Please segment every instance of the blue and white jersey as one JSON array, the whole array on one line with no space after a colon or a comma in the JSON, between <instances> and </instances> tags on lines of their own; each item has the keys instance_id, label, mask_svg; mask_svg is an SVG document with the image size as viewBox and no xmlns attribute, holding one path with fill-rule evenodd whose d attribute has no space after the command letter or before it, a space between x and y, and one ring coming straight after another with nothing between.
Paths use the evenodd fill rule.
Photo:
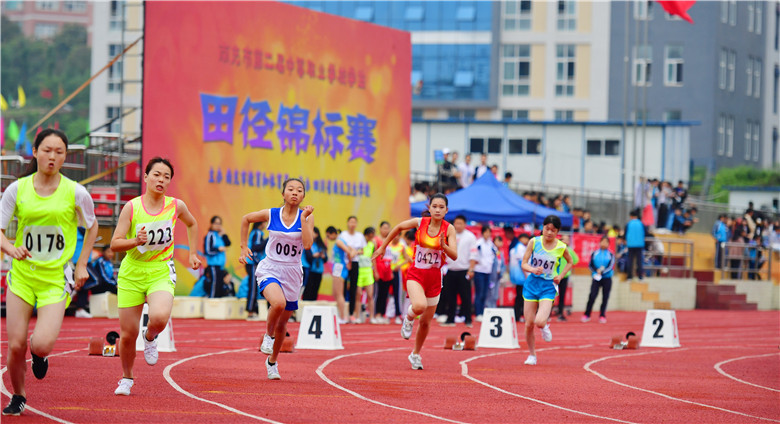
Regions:
<instances>
[{"instance_id":1,"label":"blue and white jersey","mask_svg":"<svg viewBox=\"0 0 780 424\"><path fill-rule=\"evenodd\" d=\"M281 216L282 212L282 208L271 208L269 211L270 218L268 228L269 237L265 252L267 259L273 262L291 265L301 265L301 258L304 252L301 229L301 218L302 210L298 210L295 222L289 227L284 224Z\"/></svg>"}]
</instances>

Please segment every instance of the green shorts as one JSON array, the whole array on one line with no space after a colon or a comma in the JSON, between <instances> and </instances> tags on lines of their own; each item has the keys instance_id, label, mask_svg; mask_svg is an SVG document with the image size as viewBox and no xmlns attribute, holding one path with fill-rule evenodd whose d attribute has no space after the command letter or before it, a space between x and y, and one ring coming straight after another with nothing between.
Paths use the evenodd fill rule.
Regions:
<instances>
[{"instance_id":1,"label":"green shorts","mask_svg":"<svg viewBox=\"0 0 780 424\"><path fill-rule=\"evenodd\" d=\"M366 268L360 267L358 274L357 287L361 287L359 288L370 286L374 284L373 267L364 267Z\"/></svg>"},{"instance_id":2,"label":"green shorts","mask_svg":"<svg viewBox=\"0 0 780 424\"><path fill-rule=\"evenodd\" d=\"M175 267L173 261L163 262L141 262L125 258L120 265L117 281L117 303L119 308L128 308L144 304L148 295L158 291L166 291L173 296L176 283Z\"/></svg>"},{"instance_id":3,"label":"green shorts","mask_svg":"<svg viewBox=\"0 0 780 424\"><path fill-rule=\"evenodd\" d=\"M70 303L74 289L73 270L69 264L64 269L58 272L40 272L36 274L14 272L13 268L7 273L7 284L10 291L30 305L39 308L52 304L58 303L64 300L66 308ZM59 275L59 278L53 278L53 275ZM27 265L20 261L21 264Z\"/></svg>"}]
</instances>

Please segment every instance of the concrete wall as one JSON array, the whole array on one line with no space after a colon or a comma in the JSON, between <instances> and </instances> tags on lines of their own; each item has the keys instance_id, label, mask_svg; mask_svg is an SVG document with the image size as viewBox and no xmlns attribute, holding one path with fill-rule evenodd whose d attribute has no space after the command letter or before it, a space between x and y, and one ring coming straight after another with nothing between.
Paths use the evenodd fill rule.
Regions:
<instances>
[{"instance_id":1,"label":"concrete wall","mask_svg":"<svg viewBox=\"0 0 780 424\"><path fill-rule=\"evenodd\" d=\"M695 310L696 298L696 279L647 278L643 281L648 284L648 292L659 292L659 301L669 302L672 310ZM617 310L622 311L642 311L655 308L654 301L642 300L642 292L631 290L631 282L623 282L613 279L613 285L608 304L607 311ZM574 275L569 278L573 289L572 310L578 312L585 311L592 281L590 276ZM600 292L594 304L592 316L597 316L602 297Z\"/></svg>"},{"instance_id":2,"label":"concrete wall","mask_svg":"<svg viewBox=\"0 0 780 424\"><path fill-rule=\"evenodd\" d=\"M777 285L770 281L738 280L721 280L720 284L732 285L736 287L736 293L747 295L747 301L758 305L758 310L776 310L780 309L780 286Z\"/></svg>"}]
</instances>

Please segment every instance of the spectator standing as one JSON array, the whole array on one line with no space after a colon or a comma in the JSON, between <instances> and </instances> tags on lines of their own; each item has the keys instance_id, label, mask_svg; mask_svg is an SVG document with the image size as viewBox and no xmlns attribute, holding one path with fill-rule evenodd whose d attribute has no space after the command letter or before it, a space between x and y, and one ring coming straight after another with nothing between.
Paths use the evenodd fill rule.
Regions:
<instances>
[{"instance_id":1,"label":"spectator standing","mask_svg":"<svg viewBox=\"0 0 780 424\"><path fill-rule=\"evenodd\" d=\"M447 272L443 278L444 293L446 293L445 304L443 312L448 317L443 325L448 326L454 325L457 312L457 300L460 296L461 306L460 315L464 316L466 325L472 326L472 297L471 282L474 276L474 269L478 262L476 236L470 231L466 229L466 217L458 214L452 222L456 232L458 259L449 263Z\"/></svg>"},{"instance_id":2,"label":"spectator standing","mask_svg":"<svg viewBox=\"0 0 780 424\"><path fill-rule=\"evenodd\" d=\"M746 225L748 230L746 236L748 240L752 240L755 235L757 226L754 217L754 211L751 207L746 210L744 216L744 221Z\"/></svg>"},{"instance_id":3,"label":"spectator standing","mask_svg":"<svg viewBox=\"0 0 780 424\"><path fill-rule=\"evenodd\" d=\"M485 305L487 291L490 281L490 277L496 257L496 250L491 238L491 228L486 225L481 228L481 237L476 243L478 262L474 269L474 301L476 320L481 323Z\"/></svg>"},{"instance_id":4,"label":"spectator standing","mask_svg":"<svg viewBox=\"0 0 780 424\"><path fill-rule=\"evenodd\" d=\"M631 219L626 226L626 243L628 250L627 278L632 279L636 274L641 282L644 276L643 267L643 253L645 246L645 236L646 232L645 227L639 219L639 214L638 210L633 210L630 215Z\"/></svg>"},{"instance_id":5,"label":"spectator standing","mask_svg":"<svg viewBox=\"0 0 780 424\"><path fill-rule=\"evenodd\" d=\"M450 160L450 149L446 148L442 149L443 157L443 163L439 167L439 176L438 180L439 186L439 191L443 192L446 188L450 186L455 179L454 173L455 167Z\"/></svg>"},{"instance_id":6,"label":"spectator standing","mask_svg":"<svg viewBox=\"0 0 780 424\"><path fill-rule=\"evenodd\" d=\"M471 163L472 155L469 153L465 155L463 162L457 164L457 168L459 173L459 187L464 188L470 186L474 179L475 172L475 168L471 167Z\"/></svg>"},{"instance_id":7,"label":"spectator standing","mask_svg":"<svg viewBox=\"0 0 780 424\"><path fill-rule=\"evenodd\" d=\"M474 179L475 180L476 180L482 177L485 173L489 171L490 169L487 164L487 154L483 153L481 156L480 161L480 165L479 165L475 168Z\"/></svg>"},{"instance_id":8,"label":"spectator standing","mask_svg":"<svg viewBox=\"0 0 780 424\"><path fill-rule=\"evenodd\" d=\"M510 282L515 285L516 296L514 303L515 318L516 322L525 322L523 310L524 300L522 294L525 281L527 277L527 273L522 268L522 262L530 236L524 232L519 235L519 242L509 251L509 264Z\"/></svg>"},{"instance_id":9,"label":"spectator standing","mask_svg":"<svg viewBox=\"0 0 780 424\"><path fill-rule=\"evenodd\" d=\"M359 269L358 256L363 253L363 249L366 245L366 240L364 235L356 230L358 221L356 216L349 216L347 223L347 229L340 234L339 238L351 249L348 253L348 261L352 262L348 270L349 315L352 316L355 311L359 273Z\"/></svg>"},{"instance_id":10,"label":"spectator standing","mask_svg":"<svg viewBox=\"0 0 780 424\"><path fill-rule=\"evenodd\" d=\"M571 275L571 268L568 273L561 279L558 285L559 289L558 304L558 321L563 322L567 321L564 311L565 305L566 294L568 287L569 278ZM572 268L579 263L579 257L574 250L572 246L570 237L567 235L563 235L561 241L567 246L567 250L572 260ZM566 268L567 262L565 257L560 257L556 272L559 273Z\"/></svg>"},{"instance_id":11,"label":"spectator standing","mask_svg":"<svg viewBox=\"0 0 780 424\"><path fill-rule=\"evenodd\" d=\"M715 259L715 269L721 269L723 258L723 251L724 243L728 242L729 238L729 230L727 224L727 214L721 214L713 227L712 234L715 239L715 248L716 252Z\"/></svg>"},{"instance_id":12,"label":"spectator standing","mask_svg":"<svg viewBox=\"0 0 780 424\"><path fill-rule=\"evenodd\" d=\"M506 187L509 188L513 175L511 172L506 172L504 176L504 180L502 184Z\"/></svg>"},{"instance_id":13,"label":"spectator standing","mask_svg":"<svg viewBox=\"0 0 780 424\"><path fill-rule=\"evenodd\" d=\"M307 301L316 301L321 283L324 270L324 264L327 260L327 247L322 239L319 228L315 226L313 229L314 237L312 247L304 252L309 256L310 268L308 278L302 294L302 300Z\"/></svg>"},{"instance_id":14,"label":"spectator standing","mask_svg":"<svg viewBox=\"0 0 780 424\"><path fill-rule=\"evenodd\" d=\"M485 308L496 308L498 305L498 301L500 294L500 284L502 276L506 269L505 257L503 253L504 239L500 236L496 236L493 240L495 255L490 275L488 288L486 292Z\"/></svg>"},{"instance_id":15,"label":"spectator standing","mask_svg":"<svg viewBox=\"0 0 780 424\"><path fill-rule=\"evenodd\" d=\"M745 250L745 248L740 246L733 246L728 249L728 255L730 259L731 277L733 279L740 279L743 267L743 261ZM731 241L733 243L745 243L747 242L746 238L747 228L739 218L735 222L732 234Z\"/></svg>"},{"instance_id":16,"label":"spectator standing","mask_svg":"<svg viewBox=\"0 0 780 424\"><path fill-rule=\"evenodd\" d=\"M204 271L205 279L204 288L210 298L217 298L233 294L232 286L229 286L229 275L224 268L226 260L225 251L231 244L230 240L223 230L221 217L217 216L213 216L210 221L210 229L204 239L204 255L207 261L207 266Z\"/></svg>"},{"instance_id":17,"label":"spectator standing","mask_svg":"<svg viewBox=\"0 0 780 424\"><path fill-rule=\"evenodd\" d=\"M609 250L609 241L607 237L602 237L600 241L600 249L592 254L589 265L592 275L592 283L590 293L585 312L582 318L582 322L589 322L592 309L600 288L602 292L602 301L600 309L599 323L607 323L606 315L606 311L612 284L612 278L615 261L615 257Z\"/></svg>"},{"instance_id":18,"label":"spectator standing","mask_svg":"<svg viewBox=\"0 0 780 424\"><path fill-rule=\"evenodd\" d=\"M259 320L258 307L258 288L256 282L255 269L257 265L265 256L265 248L268 239L264 232L265 222L255 222L252 226L249 236L248 243L248 247L253 254L247 258L246 268L248 283L247 302L246 309L248 313L247 321L255 321Z\"/></svg>"}]
</instances>

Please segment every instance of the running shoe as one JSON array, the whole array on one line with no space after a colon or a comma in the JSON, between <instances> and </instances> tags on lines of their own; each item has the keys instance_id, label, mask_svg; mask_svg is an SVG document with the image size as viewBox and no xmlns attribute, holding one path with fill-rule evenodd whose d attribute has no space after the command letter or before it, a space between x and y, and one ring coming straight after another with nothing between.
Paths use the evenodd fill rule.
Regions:
<instances>
[{"instance_id":1,"label":"running shoe","mask_svg":"<svg viewBox=\"0 0 780 424\"><path fill-rule=\"evenodd\" d=\"M48 369L48 358L43 358L38 356L31 352L32 358L32 370L34 375L38 380L42 379L46 376Z\"/></svg>"},{"instance_id":2,"label":"running shoe","mask_svg":"<svg viewBox=\"0 0 780 424\"><path fill-rule=\"evenodd\" d=\"M552 340L552 334L551 332L549 323L543 328L542 328L541 332L543 340L547 342L551 342Z\"/></svg>"},{"instance_id":3,"label":"running shoe","mask_svg":"<svg viewBox=\"0 0 780 424\"><path fill-rule=\"evenodd\" d=\"M586 315L583 315L581 319L581 322L586 323L590 321L590 317Z\"/></svg>"},{"instance_id":4,"label":"running shoe","mask_svg":"<svg viewBox=\"0 0 780 424\"><path fill-rule=\"evenodd\" d=\"M404 316L404 319L401 330L401 334L404 339L408 339L411 337L413 328L413 321L409 320L407 316Z\"/></svg>"},{"instance_id":5,"label":"running shoe","mask_svg":"<svg viewBox=\"0 0 780 424\"><path fill-rule=\"evenodd\" d=\"M526 365L536 365L537 363L537 359L535 355L529 355L525 362L523 363Z\"/></svg>"},{"instance_id":6,"label":"running shoe","mask_svg":"<svg viewBox=\"0 0 780 424\"><path fill-rule=\"evenodd\" d=\"M274 338L269 336L268 334L265 334L260 349L261 352L265 354L269 355L273 353Z\"/></svg>"},{"instance_id":7,"label":"running shoe","mask_svg":"<svg viewBox=\"0 0 780 424\"><path fill-rule=\"evenodd\" d=\"M82 308L80 308L76 310L74 316L77 318L92 318L92 315L84 309Z\"/></svg>"},{"instance_id":8,"label":"running shoe","mask_svg":"<svg viewBox=\"0 0 780 424\"><path fill-rule=\"evenodd\" d=\"M603 316L599 318L599 323L603 324L607 323L607 321L606 317Z\"/></svg>"},{"instance_id":9,"label":"running shoe","mask_svg":"<svg viewBox=\"0 0 780 424\"><path fill-rule=\"evenodd\" d=\"M280 380L280 375L278 369L278 362L271 365L269 362L269 358L266 359L266 364L268 379L271 380Z\"/></svg>"},{"instance_id":10,"label":"running shoe","mask_svg":"<svg viewBox=\"0 0 780 424\"><path fill-rule=\"evenodd\" d=\"M411 364L411 368L415 370L422 370L423 366L421 360L421 356L418 354L411 353L408 357L409 360Z\"/></svg>"},{"instance_id":11,"label":"running shoe","mask_svg":"<svg viewBox=\"0 0 780 424\"><path fill-rule=\"evenodd\" d=\"M118 382L118 386L115 391L115 395L120 395L129 396L131 393L131 389L134 384L134 380L127 378L123 378Z\"/></svg>"},{"instance_id":12,"label":"running shoe","mask_svg":"<svg viewBox=\"0 0 780 424\"><path fill-rule=\"evenodd\" d=\"M11 399L10 403L2 410L2 415L19 416L24 411L26 404L26 398L22 396L14 394Z\"/></svg>"},{"instance_id":13,"label":"running shoe","mask_svg":"<svg viewBox=\"0 0 780 424\"><path fill-rule=\"evenodd\" d=\"M557 321L560 322L566 322L567 320L567 319L564 315L560 315L557 317Z\"/></svg>"},{"instance_id":14,"label":"running shoe","mask_svg":"<svg viewBox=\"0 0 780 424\"><path fill-rule=\"evenodd\" d=\"M148 365L154 365L157 363L158 357L157 341L156 338L152 341L148 341L146 337L146 331L144 331L142 338L144 342L144 357Z\"/></svg>"}]
</instances>

